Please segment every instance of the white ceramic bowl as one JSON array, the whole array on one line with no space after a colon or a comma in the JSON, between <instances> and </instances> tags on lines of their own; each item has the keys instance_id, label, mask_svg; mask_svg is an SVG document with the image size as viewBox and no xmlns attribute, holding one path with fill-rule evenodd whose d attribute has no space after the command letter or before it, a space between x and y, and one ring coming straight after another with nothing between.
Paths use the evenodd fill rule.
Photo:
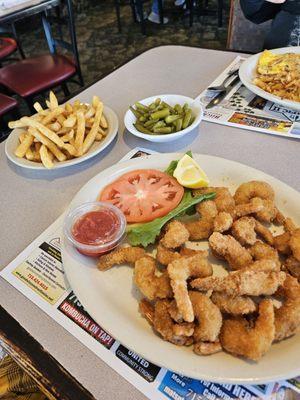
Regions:
<instances>
[{"instance_id":1,"label":"white ceramic bowl","mask_svg":"<svg viewBox=\"0 0 300 400\"><path fill-rule=\"evenodd\" d=\"M180 138L184 136L195 129L200 123L202 119L203 115L203 110L201 105L192 98L180 95L164 94L166 95L158 95L147 98L139 101L142 105L149 105L158 98L165 102L171 106L175 106L177 104L184 105L186 102L192 110L192 113L195 118L194 122L188 127L178 132L173 133L169 134L164 134L152 135L143 133L139 131L132 125L136 122L136 118L133 113L129 109L126 113L124 119L124 123L127 130L136 136L152 142L170 142Z\"/></svg>"}]
</instances>

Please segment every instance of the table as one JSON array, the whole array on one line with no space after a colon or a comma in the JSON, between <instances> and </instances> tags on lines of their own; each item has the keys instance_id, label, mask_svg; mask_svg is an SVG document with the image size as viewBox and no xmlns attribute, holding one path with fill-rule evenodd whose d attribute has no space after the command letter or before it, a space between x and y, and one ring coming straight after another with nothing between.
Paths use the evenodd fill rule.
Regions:
<instances>
[{"instance_id":1,"label":"table","mask_svg":"<svg viewBox=\"0 0 300 400\"><path fill-rule=\"evenodd\" d=\"M46 175L21 170L9 164L4 153L4 143L0 143L0 180L1 184L0 197L1 210L0 251L0 269L5 266L64 211L75 194L84 183L100 171L115 163L131 149L139 145L162 152L191 150L194 152L218 156L244 163L259 169L280 179L300 191L300 160L299 156L300 141L203 122L200 126L199 134L195 133L171 144L157 144L143 141L124 131L123 117L128 105L139 99L164 93L174 93L195 97L236 57L236 53L178 46L163 46L147 51L80 93L77 97L84 102L89 102L93 94L100 95L104 102L114 109L119 117L120 127L118 137L105 152L82 164L67 170L54 171ZM112 370L80 343L7 283L0 278L0 304L10 314L59 362L88 390L98 399L107 398L118 400L134 400L144 398L138 391Z\"/></svg>"},{"instance_id":2,"label":"table","mask_svg":"<svg viewBox=\"0 0 300 400\"><path fill-rule=\"evenodd\" d=\"M59 4L61 0L28 0L30 1L23 2L17 5L7 9L0 10L0 24L8 23L12 23L16 22L16 21L37 13L40 13Z\"/></svg>"}]
</instances>

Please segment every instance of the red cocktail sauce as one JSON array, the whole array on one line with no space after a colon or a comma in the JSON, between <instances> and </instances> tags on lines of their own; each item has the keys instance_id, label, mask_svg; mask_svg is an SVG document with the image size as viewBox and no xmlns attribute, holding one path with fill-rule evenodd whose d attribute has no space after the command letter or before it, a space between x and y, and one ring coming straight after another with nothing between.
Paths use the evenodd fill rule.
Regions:
<instances>
[{"instance_id":1,"label":"red cocktail sauce","mask_svg":"<svg viewBox=\"0 0 300 400\"><path fill-rule=\"evenodd\" d=\"M77 219L72 227L71 232L74 239L78 242L84 245L95 246L95 250L85 250L77 248L80 253L90 256L98 256L101 254L105 253L114 248L116 244L112 244L120 231L121 226L119 217L110 209L100 209L102 210L91 211L84 214ZM99 244L102 249L99 249Z\"/></svg>"}]
</instances>

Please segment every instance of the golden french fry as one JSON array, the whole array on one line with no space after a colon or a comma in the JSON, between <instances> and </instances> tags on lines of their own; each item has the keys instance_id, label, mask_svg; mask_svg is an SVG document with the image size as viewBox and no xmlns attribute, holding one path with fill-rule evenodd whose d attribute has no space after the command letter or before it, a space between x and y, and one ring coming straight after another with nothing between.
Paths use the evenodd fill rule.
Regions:
<instances>
[{"instance_id":1,"label":"golden french fry","mask_svg":"<svg viewBox=\"0 0 300 400\"><path fill-rule=\"evenodd\" d=\"M101 127L105 129L108 128L108 124L106 119L104 115L102 114L101 120L100 123Z\"/></svg>"},{"instance_id":2,"label":"golden french fry","mask_svg":"<svg viewBox=\"0 0 300 400\"><path fill-rule=\"evenodd\" d=\"M51 160L52 161L53 161L55 156L54 155L48 148L48 153L49 157Z\"/></svg>"},{"instance_id":3,"label":"golden french fry","mask_svg":"<svg viewBox=\"0 0 300 400\"><path fill-rule=\"evenodd\" d=\"M75 147L77 152L77 156L79 156L83 154L83 146L85 130L85 120L83 112L77 112L77 128L75 140Z\"/></svg>"},{"instance_id":4,"label":"golden french fry","mask_svg":"<svg viewBox=\"0 0 300 400\"><path fill-rule=\"evenodd\" d=\"M24 157L28 149L29 149L33 142L34 138L31 134L27 134L23 141L20 144L15 151L15 155L20 158Z\"/></svg>"},{"instance_id":5,"label":"golden french fry","mask_svg":"<svg viewBox=\"0 0 300 400\"><path fill-rule=\"evenodd\" d=\"M66 103L65 105L65 109L67 113L72 113L73 112L73 108L71 104L70 103Z\"/></svg>"},{"instance_id":6,"label":"golden french fry","mask_svg":"<svg viewBox=\"0 0 300 400\"><path fill-rule=\"evenodd\" d=\"M75 139L73 138L72 137L69 141L70 144L74 147L75 147Z\"/></svg>"},{"instance_id":7,"label":"golden french fry","mask_svg":"<svg viewBox=\"0 0 300 400\"><path fill-rule=\"evenodd\" d=\"M96 112L94 122L92 127L90 131L87 135L84 141L83 146L83 154L85 154L89 149L92 145L94 141L97 134L100 123L101 118L103 111L103 103L101 102L99 102L98 107L97 105Z\"/></svg>"},{"instance_id":8,"label":"golden french fry","mask_svg":"<svg viewBox=\"0 0 300 400\"><path fill-rule=\"evenodd\" d=\"M85 118L86 120L93 117L95 115L95 111L94 107L90 106L92 107L89 107L85 114Z\"/></svg>"},{"instance_id":9,"label":"golden french fry","mask_svg":"<svg viewBox=\"0 0 300 400\"><path fill-rule=\"evenodd\" d=\"M53 119L57 117L58 115L63 113L65 108L59 107L50 112L47 116L45 116L41 122L44 126L45 125L49 124L52 120Z\"/></svg>"},{"instance_id":10,"label":"golden french fry","mask_svg":"<svg viewBox=\"0 0 300 400\"><path fill-rule=\"evenodd\" d=\"M47 146L48 148L55 156L59 161L65 161L66 159L66 157L64 153L46 136L37 129L33 127L30 127L29 129L29 133L35 137L43 144ZM63 144L65 143L63 142L62 142Z\"/></svg>"},{"instance_id":11,"label":"golden french fry","mask_svg":"<svg viewBox=\"0 0 300 400\"><path fill-rule=\"evenodd\" d=\"M20 128L25 128L27 126L26 123L25 123L20 120L16 120L18 121L11 121L8 123L8 127L11 129Z\"/></svg>"},{"instance_id":12,"label":"golden french fry","mask_svg":"<svg viewBox=\"0 0 300 400\"><path fill-rule=\"evenodd\" d=\"M71 130L63 136L61 138L65 143L68 142L70 142L70 138L71 140L74 136L74 131L73 129Z\"/></svg>"},{"instance_id":13,"label":"golden french fry","mask_svg":"<svg viewBox=\"0 0 300 400\"><path fill-rule=\"evenodd\" d=\"M93 96L92 103L93 107L96 109L98 106L100 102L100 100L98 96Z\"/></svg>"},{"instance_id":14,"label":"golden french fry","mask_svg":"<svg viewBox=\"0 0 300 400\"><path fill-rule=\"evenodd\" d=\"M63 126L66 127L73 128L75 126L76 122L76 116L75 114L72 114L63 122Z\"/></svg>"},{"instance_id":15,"label":"golden french fry","mask_svg":"<svg viewBox=\"0 0 300 400\"><path fill-rule=\"evenodd\" d=\"M53 168L53 163L50 156L49 155L47 147L43 144L41 147L39 152L41 160L44 166L49 169Z\"/></svg>"},{"instance_id":16,"label":"golden french fry","mask_svg":"<svg viewBox=\"0 0 300 400\"><path fill-rule=\"evenodd\" d=\"M74 146L71 144L64 143L63 149L66 149L71 156L75 156L77 155L77 151L75 147L76 146Z\"/></svg>"},{"instance_id":17,"label":"golden french fry","mask_svg":"<svg viewBox=\"0 0 300 400\"><path fill-rule=\"evenodd\" d=\"M103 138L102 134L98 132L95 138L95 141L101 141Z\"/></svg>"},{"instance_id":18,"label":"golden french fry","mask_svg":"<svg viewBox=\"0 0 300 400\"><path fill-rule=\"evenodd\" d=\"M34 154L30 147L29 147L26 152L25 155L26 159L30 161L33 161L34 159Z\"/></svg>"},{"instance_id":19,"label":"golden french fry","mask_svg":"<svg viewBox=\"0 0 300 400\"><path fill-rule=\"evenodd\" d=\"M35 110L39 113L39 112L43 111L43 108L39 102L35 102L33 106Z\"/></svg>"},{"instance_id":20,"label":"golden french fry","mask_svg":"<svg viewBox=\"0 0 300 400\"><path fill-rule=\"evenodd\" d=\"M63 114L61 114L57 116L57 122L62 126L63 126L63 122L64 122L66 118L65 117Z\"/></svg>"},{"instance_id":21,"label":"golden french fry","mask_svg":"<svg viewBox=\"0 0 300 400\"><path fill-rule=\"evenodd\" d=\"M57 134L37 121L33 120L28 117L22 117L21 120L22 122L26 123L26 127L27 126L38 129L41 133L57 145L57 146L62 147L63 147L64 143Z\"/></svg>"},{"instance_id":22,"label":"golden french fry","mask_svg":"<svg viewBox=\"0 0 300 400\"><path fill-rule=\"evenodd\" d=\"M61 128L61 126L57 120L56 122L49 124L48 127L50 129L57 133L58 133L58 132Z\"/></svg>"},{"instance_id":23,"label":"golden french fry","mask_svg":"<svg viewBox=\"0 0 300 400\"><path fill-rule=\"evenodd\" d=\"M57 98L52 90L51 92L50 90L49 98L51 107L48 108L53 109L54 109L58 107L58 102Z\"/></svg>"},{"instance_id":24,"label":"golden french fry","mask_svg":"<svg viewBox=\"0 0 300 400\"><path fill-rule=\"evenodd\" d=\"M48 109L51 109L51 105L50 101L47 100L45 101Z\"/></svg>"},{"instance_id":25,"label":"golden french fry","mask_svg":"<svg viewBox=\"0 0 300 400\"><path fill-rule=\"evenodd\" d=\"M26 136L26 133L28 132L25 131L21 132L21 133L19 137L19 142L22 143Z\"/></svg>"}]
</instances>

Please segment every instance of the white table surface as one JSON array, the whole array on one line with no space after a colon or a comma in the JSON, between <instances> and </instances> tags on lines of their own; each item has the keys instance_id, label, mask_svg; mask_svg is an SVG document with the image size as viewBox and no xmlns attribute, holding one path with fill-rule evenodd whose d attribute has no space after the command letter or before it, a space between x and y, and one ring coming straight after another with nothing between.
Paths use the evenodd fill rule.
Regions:
<instances>
[{"instance_id":1,"label":"white table surface","mask_svg":"<svg viewBox=\"0 0 300 400\"><path fill-rule=\"evenodd\" d=\"M183 151L190 149L194 152L218 156L244 163L274 176L300 191L300 141L242 130L204 122L200 126L199 133L195 132L188 137L170 144L155 144L139 139L124 131L123 116L129 105L139 99L159 94L175 93L195 97L236 57L235 53L177 46L163 46L148 51L144 53L84 91L77 97L87 103L95 93L115 110L119 118L120 126L118 137L104 153L72 169L40 174L19 169L9 163L4 154L4 143L0 144L0 224L0 269L4 267L12 260L62 213L81 186L98 172L115 163L131 149L137 146L148 147L160 152ZM98 399L106 398L124 400L145 398L140 393L32 303L2 279L0 279L0 304L35 338L80 382Z\"/></svg>"},{"instance_id":2,"label":"white table surface","mask_svg":"<svg viewBox=\"0 0 300 400\"><path fill-rule=\"evenodd\" d=\"M2 17L23 9L40 4L41 3L46 0L27 0L23 1L20 1L19 4L15 4L12 6L8 8L4 7L0 7L0 17ZM0 6L3 1L0 0Z\"/></svg>"}]
</instances>

